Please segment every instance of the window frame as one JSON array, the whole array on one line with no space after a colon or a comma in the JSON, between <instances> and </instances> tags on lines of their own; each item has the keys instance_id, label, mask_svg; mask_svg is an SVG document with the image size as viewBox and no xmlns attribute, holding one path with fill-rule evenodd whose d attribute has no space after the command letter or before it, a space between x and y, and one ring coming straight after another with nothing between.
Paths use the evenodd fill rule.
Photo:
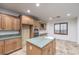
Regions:
<instances>
[{"instance_id":1,"label":"window frame","mask_svg":"<svg viewBox=\"0 0 79 59\"><path fill-rule=\"evenodd\" d=\"M66 35L68 35L68 22L63 22L61 23L55 23L54 26L54 34ZM62 24L66 24L66 33L62 33L61 26ZM58 25L59 25L59 33L56 33L55 26Z\"/></svg>"}]
</instances>

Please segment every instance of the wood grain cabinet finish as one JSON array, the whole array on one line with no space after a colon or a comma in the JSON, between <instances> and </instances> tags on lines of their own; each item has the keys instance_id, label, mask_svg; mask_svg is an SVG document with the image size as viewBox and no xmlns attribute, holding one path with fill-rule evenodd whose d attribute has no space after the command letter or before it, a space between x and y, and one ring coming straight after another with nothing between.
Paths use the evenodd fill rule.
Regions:
<instances>
[{"instance_id":1,"label":"wood grain cabinet finish","mask_svg":"<svg viewBox=\"0 0 79 59\"><path fill-rule=\"evenodd\" d=\"M34 25L32 26L37 27L39 28L37 29L40 29L40 25L39 21L34 21Z\"/></svg>"},{"instance_id":2,"label":"wood grain cabinet finish","mask_svg":"<svg viewBox=\"0 0 79 59\"><path fill-rule=\"evenodd\" d=\"M0 30L20 30L21 25L19 24L21 23L19 18L8 15L2 14L0 14Z\"/></svg>"},{"instance_id":3,"label":"wood grain cabinet finish","mask_svg":"<svg viewBox=\"0 0 79 59\"><path fill-rule=\"evenodd\" d=\"M7 54L13 51L14 51L15 40L7 39L9 40L5 40L5 54Z\"/></svg>"},{"instance_id":4,"label":"wood grain cabinet finish","mask_svg":"<svg viewBox=\"0 0 79 59\"><path fill-rule=\"evenodd\" d=\"M52 42L48 43L45 47L41 48L38 47L28 42L26 44L26 53L29 55L51 55L55 54L55 49L54 42Z\"/></svg>"},{"instance_id":5,"label":"wood grain cabinet finish","mask_svg":"<svg viewBox=\"0 0 79 59\"><path fill-rule=\"evenodd\" d=\"M21 17L22 21L22 25L23 24L33 25L34 22L33 19L27 16L23 16Z\"/></svg>"},{"instance_id":6,"label":"wood grain cabinet finish","mask_svg":"<svg viewBox=\"0 0 79 59\"><path fill-rule=\"evenodd\" d=\"M45 46L42 50L43 50L42 54L45 55L52 55L53 53L53 45L52 44L54 43L49 43L49 44Z\"/></svg>"},{"instance_id":7,"label":"wood grain cabinet finish","mask_svg":"<svg viewBox=\"0 0 79 59\"><path fill-rule=\"evenodd\" d=\"M12 27L13 30L20 30L20 20L21 19L12 17L13 22L11 23L13 24Z\"/></svg>"},{"instance_id":8,"label":"wood grain cabinet finish","mask_svg":"<svg viewBox=\"0 0 79 59\"><path fill-rule=\"evenodd\" d=\"M10 16L6 15L2 15L2 26L3 30L12 30L12 21Z\"/></svg>"},{"instance_id":9,"label":"wood grain cabinet finish","mask_svg":"<svg viewBox=\"0 0 79 59\"><path fill-rule=\"evenodd\" d=\"M22 39L18 38L16 40L16 49L18 49L22 48Z\"/></svg>"},{"instance_id":10,"label":"wood grain cabinet finish","mask_svg":"<svg viewBox=\"0 0 79 59\"><path fill-rule=\"evenodd\" d=\"M42 52L41 49L36 46L31 44L32 43L27 42L26 45L26 51L27 55L41 55Z\"/></svg>"},{"instance_id":11,"label":"wood grain cabinet finish","mask_svg":"<svg viewBox=\"0 0 79 59\"><path fill-rule=\"evenodd\" d=\"M22 44L21 41L22 43L21 39L17 38L19 39L11 39L5 40L5 54L8 54L18 49L22 48Z\"/></svg>"},{"instance_id":12,"label":"wood grain cabinet finish","mask_svg":"<svg viewBox=\"0 0 79 59\"><path fill-rule=\"evenodd\" d=\"M0 41L0 55L4 54L4 41Z\"/></svg>"}]
</instances>

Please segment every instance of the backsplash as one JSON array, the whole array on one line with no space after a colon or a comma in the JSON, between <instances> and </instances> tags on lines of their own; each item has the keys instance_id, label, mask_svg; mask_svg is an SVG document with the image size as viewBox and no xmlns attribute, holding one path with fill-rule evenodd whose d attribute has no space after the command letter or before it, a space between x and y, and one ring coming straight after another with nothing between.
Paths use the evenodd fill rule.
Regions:
<instances>
[{"instance_id":1,"label":"backsplash","mask_svg":"<svg viewBox=\"0 0 79 59\"><path fill-rule=\"evenodd\" d=\"M15 34L19 34L19 31L0 31L0 36L3 35L10 35Z\"/></svg>"}]
</instances>

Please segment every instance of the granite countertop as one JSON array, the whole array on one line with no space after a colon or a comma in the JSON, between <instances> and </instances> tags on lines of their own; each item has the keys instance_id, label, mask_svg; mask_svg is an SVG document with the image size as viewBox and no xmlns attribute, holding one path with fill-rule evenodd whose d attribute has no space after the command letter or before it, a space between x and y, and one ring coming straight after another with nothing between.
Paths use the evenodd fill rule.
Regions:
<instances>
[{"instance_id":1,"label":"granite countertop","mask_svg":"<svg viewBox=\"0 0 79 59\"><path fill-rule=\"evenodd\" d=\"M54 40L54 38L52 37L37 37L29 39L28 39L25 41L32 43L32 44L38 46L36 47L42 48L50 42Z\"/></svg>"},{"instance_id":2,"label":"granite countertop","mask_svg":"<svg viewBox=\"0 0 79 59\"><path fill-rule=\"evenodd\" d=\"M0 36L0 40L10 39L13 38L18 38L22 36L20 34L16 34L14 35L2 35Z\"/></svg>"}]
</instances>

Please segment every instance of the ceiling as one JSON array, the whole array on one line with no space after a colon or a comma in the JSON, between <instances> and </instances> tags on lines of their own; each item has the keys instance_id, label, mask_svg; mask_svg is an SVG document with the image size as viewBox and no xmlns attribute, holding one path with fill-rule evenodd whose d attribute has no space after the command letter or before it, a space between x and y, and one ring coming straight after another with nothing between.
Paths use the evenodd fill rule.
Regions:
<instances>
[{"instance_id":1,"label":"ceiling","mask_svg":"<svg viewBox=\"0 0 79 59\"><path fill-rule=\"evenodd\" d=\"M54 20L58 19L56 20L67 18L68 19L69 18L78 17L79 15L79 3L40 3L40 6L38 7L37 8L35 3L1 3L0 6L2 8L4 8L16 11L22 13L24 13L28 15L28 13L25 11L28 9L30 9L31 13L30 11L29 15L32 15L38 17L43 20L48 21L49 21L49 17L53 17L52 21L53 20ZM68 14L68 13L72 15L68 17L66 14ZM59 16L61 17L59 18L55 18L55 17ZM51 20L50 19L50 21L51 21Z\"/></svg>"}]
</instances>

